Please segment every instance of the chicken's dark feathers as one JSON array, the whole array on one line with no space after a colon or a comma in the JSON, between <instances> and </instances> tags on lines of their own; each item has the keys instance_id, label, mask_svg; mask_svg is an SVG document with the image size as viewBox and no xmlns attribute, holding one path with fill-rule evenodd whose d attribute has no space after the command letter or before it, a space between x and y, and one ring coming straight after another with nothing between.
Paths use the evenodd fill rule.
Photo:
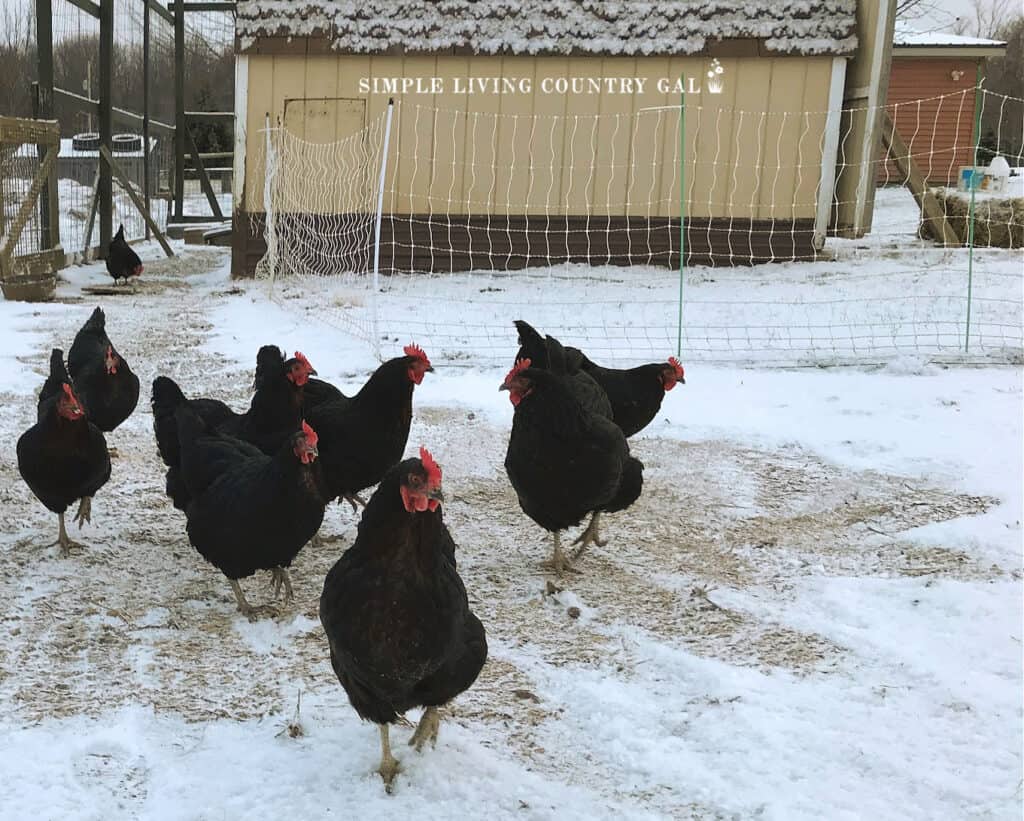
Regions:
<instances>
[{"instance_id":1,"label":"chicken's dark feathers","mask_svg":"<svg viewBox=\"0 0 1024 821\"><path fill-rule=\"evenodd\" d=\"M465 589L454 564L455 545L443 521L442 510L409 513L403 506L399 490L402 475L420 460L412 458L392 468L368 502L354 544L328 572L320 601L320 618L328 638L332 665L355 710L362 718L382 724L395 721L400 714L415 706L442 706L474 683L488 655L484 626L470 610Z\"/></svg>"}]
</instances>

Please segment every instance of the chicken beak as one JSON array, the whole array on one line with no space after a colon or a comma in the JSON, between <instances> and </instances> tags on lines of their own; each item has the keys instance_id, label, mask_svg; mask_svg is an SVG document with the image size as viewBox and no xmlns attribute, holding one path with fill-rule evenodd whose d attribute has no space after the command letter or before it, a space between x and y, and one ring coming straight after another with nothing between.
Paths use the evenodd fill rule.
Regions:
<instances>
[{"instance_id":1,"label":"chicken beak","mask_svg":"<svg viewBox=\"0 0 1024 821\"><path fill-rule=\"evenodd\" d=\"M444 502L444 497L442 491L440 487L433 489L429 489L426 493L427 498L440 502Z\"/></svg>"},{"instance_id":2,"label":"chicken beak","mask_svg":"<svg viewBox=\"0 0 1024 821\"><path fill-rule=\"evenodd\" d=\"M504 383L499 387L499 391L507 391L511 390L510 386L506 383Z\"/></svg>"},{"instance_id":3,"label":"chicken beak","mask_svg":"<svg viewBox=\"0 0 1024 821\"><path fill-rule=\"evenodd\" d=\"M425 369L426 372L431 372L432 374L435 370L433 366L432 365L428 365Z\"/></svg>"},{"instance_id":4,"label":"chicken beak","mask_svg":"<svg viewBox=\"0 0 1024 821\"><path fill-rule=\"evenodd\" d=\"M318 372L315 369L311 368L308 372L308 376L318 376Z\"/></svg>"}]
</instances>

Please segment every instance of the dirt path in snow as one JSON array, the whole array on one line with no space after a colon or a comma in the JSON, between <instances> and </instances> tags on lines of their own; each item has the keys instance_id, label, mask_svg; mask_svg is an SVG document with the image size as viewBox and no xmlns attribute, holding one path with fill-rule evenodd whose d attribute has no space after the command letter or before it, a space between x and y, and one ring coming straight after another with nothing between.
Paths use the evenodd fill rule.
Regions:
<instances>
[{"instance_id":1,"label":"dirt path in snow","mask_svg":"<svg viewBox=\"0 0 1024 821\"><path fill-rule=\"evenodd\" d=\"M487 626L493 655L477 686L451 707L454 720L482 732L537 767L598 791L612 801L636 801L667 812L701 812L667 791L650 794L631 786L628 772L585 756L586 740L563 737L557 726L572 700L549 694L545 670L596 669L627 682L641 661L620 635L630 629L671 647L741 665L823 676L843 668L845 649L826 638L732 610L715 600L715 588L758 586L780 596L804 574L994 578L1003 571L983 566L954 546L925 549L900 536L912 527L984 511L993 500L953 494L893 476L837 468L796 447L768 452L725 442L680 443L647 435L633 447L646 466L644 495L632 511L604 518L608 547L591 550L580 563L581 573L555 583L537 566L550 548L549 538L522 514L502 469L507 433L459 410L417 406L410 444L427 443L445 470L448 521L460 549L460 567L475 610ZM93 502L93 525L71 534L87 546L65 560L48 544L56 535L56 519L37 502L17 475L14 448L18 436L34 420L35 399L5 395L0 466L0 716L16 723L80 714L98 715L124 703L143 703L199 721L223 717L241 720L291 714L297 691L317 693L336 708L324 721L355 720L330 669L316 611L324 574L354 535L355 519L346 506L329 509L323 532L341 538L302 552L292 572L297 599L277 620L249 625L238 616L226 580L189 546L182 517L163 495L163 471L152 436L148 385L157 373L170 374L189 394L219 397L241 409L247 403L251 373L198 348L210 331L210 308L239 293L188 287L179 275L219 263L219 257L204 253L148 264L146 282L134 297L103 298L110 334L143 382L143 398L134 416L108 439L118 451L111 480ZM88 297L69 315L40 315L41 327L64 349L98 300ZM266 575L242 582L252 602L269 601ZM43 380L47 349L25 363Z\"/></svg>"}]
</instances>

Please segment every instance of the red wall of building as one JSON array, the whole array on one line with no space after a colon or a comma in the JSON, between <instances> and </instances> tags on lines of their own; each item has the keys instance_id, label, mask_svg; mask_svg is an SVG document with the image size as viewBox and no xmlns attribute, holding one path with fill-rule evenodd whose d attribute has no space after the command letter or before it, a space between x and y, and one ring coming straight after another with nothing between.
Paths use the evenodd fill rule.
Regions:
<instances>
[{"instance_id":1,"label":"red wall of building","mask_svg":"<svg viewBox=\"0 0 1024 821\"><path fill-rule=\"evenodd\" d=\"M959 166L971 164L973 154L975 95L978 61L971 59L894 57L889 86L887 110L912 155L930 183L937 185L955 185ZM895 164L890 160L879 164L878 183L900 183L903 178Z\"/></svg>"}]
</instances>

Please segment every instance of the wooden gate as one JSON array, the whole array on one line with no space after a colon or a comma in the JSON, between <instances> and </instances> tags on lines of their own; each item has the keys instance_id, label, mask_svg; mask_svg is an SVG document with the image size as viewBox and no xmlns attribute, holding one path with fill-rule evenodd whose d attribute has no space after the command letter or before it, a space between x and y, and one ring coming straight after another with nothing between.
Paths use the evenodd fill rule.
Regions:
<instances>
[{"instance_id":1,"label":"wooden gate","mask_svg":"<svg viewBox=\"0 0 1024 821\"><path fill-rule=\"evenodd\" d=\"M64 253L60 243L57 171L57 161L60 143L58 122L0 116L0 282L5 298L35 301L52 297L56 279L56 271L64 265Z\"/></svg>"}]
</instances>

